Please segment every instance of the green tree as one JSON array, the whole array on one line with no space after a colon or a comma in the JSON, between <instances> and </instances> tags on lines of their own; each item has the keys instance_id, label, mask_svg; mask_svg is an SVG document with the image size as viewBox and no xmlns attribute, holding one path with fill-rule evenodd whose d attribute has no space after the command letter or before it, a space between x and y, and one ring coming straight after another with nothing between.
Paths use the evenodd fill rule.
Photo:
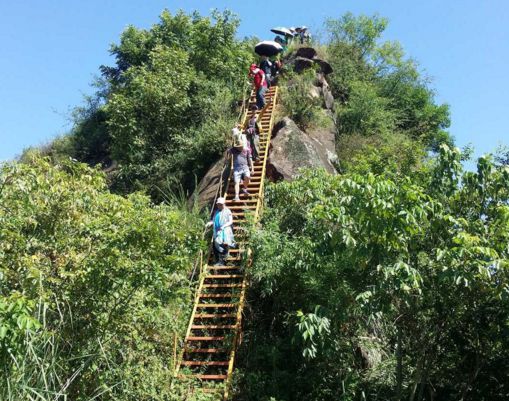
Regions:
<instances>
[{"instance_id":1,"label":"green tree","mask_svg":"<svg viewBox=\"0 0 509 401\"><path fill-rule=\"evenodd\" d=\"M103 174L82 164L70 161L54 167L47 159L36 158L25 164L16 163L3 165L0 175L0 399L7 400L36 399L61 399L88 400L101 395L101 399L130 400L160 400L169 398L173 371L175 337L181 336L187 322L191 292L188 275L197 252L203 244L201 240L202 220L193 215L166 205L154 206L146 195L135 193L126 198L109 193Z\"/></svg>"},{"instance_id":2,"label":"green tree","mask_svg":"<svg viewBox=\"0 0 509 401\"><path fill-rule=\"evenodd\" d=\"M478 172L461 172L460 152L442 145L438 159L417 174L386 176L367 173L330 176L320 171L306 171L297 181L269 186L266 194L267 204L262 227L254 231L255 257L252 271L254 304L253 321L245 336L243 383L244 399L337 399L359 400L368 399L436 399L503 400L509 390L503 378L509 367L507 363L508 281L509 254L507 248L509 229L509 170L481 157L478 162ZM288 338L301 339L291 343Z\"/></svg>"}]
</instances>

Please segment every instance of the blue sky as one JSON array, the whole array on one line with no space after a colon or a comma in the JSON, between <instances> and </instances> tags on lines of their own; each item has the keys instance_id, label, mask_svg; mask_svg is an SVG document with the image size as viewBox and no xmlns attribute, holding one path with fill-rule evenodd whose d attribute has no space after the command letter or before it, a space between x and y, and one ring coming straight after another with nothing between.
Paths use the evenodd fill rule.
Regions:
<instances>
[{"instance_id":1,"label":"blue sky","mask_svg":"<svg viewBox=\"0 0 509 401\"><path fill-rule=\"evenodd\" d=\"M417 60L427 75L432 78L438 101L450 104L452 115L451 131L460 147L472 142L478 155L494 150L500 142L509 145L509 110L507 98L509 94L509 2L505 0L429 0L425 1L377 0L249 1L180 1L88 0L4 1L0 4L1 61L0 66L0 161L16 157L26 146L39 145L69 130L69 109L81 103L83 94L93 92L89 85L101 64L113 64L108 52L109 44L117 41L122 30L129 24L146 29L156 22L164 7L173 12L180 8L188 11L197 10L207 15L212 8L229 8L239 14L242 20L238 36L253 36L272 38L269 29L276 25L308 25L314 33L321 32L324 18L337 17L348 11L370 15L377 13L389 19L389 25L383 39L400 41L409 56Z\"/></svg>"}]
</instances>

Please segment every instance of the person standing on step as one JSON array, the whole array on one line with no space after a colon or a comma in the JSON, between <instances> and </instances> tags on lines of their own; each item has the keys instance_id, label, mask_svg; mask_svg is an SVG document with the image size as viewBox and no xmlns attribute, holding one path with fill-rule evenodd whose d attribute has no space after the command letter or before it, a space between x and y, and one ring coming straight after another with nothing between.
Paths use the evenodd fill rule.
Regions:
<instances>
[{"instance_id":1,"label":"person standing on step","mask_svg":"<svg viewBox=\"0 0 509 401\"><path fill-rule=\"evenodd\" d=\"M267 83L267 86L269 89L272 83L272 75L271 77L272 71L272 63L267 56L261 56L261 61L259 67L265 74L265 78Z\"/></svg>"},{"instance_id":2,"label":"person standing on step","mask_svg":"<svg viewBox=\"0 0 509 401\"><path fill-rule=\"evenodd\" d=\"M233 224L233 216L231 211L225 204L225 197L219 197L216 201L216 206L217 208L211 221L206 224L206 227L213 226L213 249L216 261L215 266L222 266L226 264L226 260L229 254L229 249L235 245L233 230L232 226Z\"/></svg>"},{"instance_id":3,"label":"person standing on step","mask_svg":"<svg viewBox=\"0 0 509 401\"><path fill-rule=\"evenodd\" d=\"M255 64L251 64L250 71L249 75L254 77L254 83L256 94L256 105L259 110L263 109L266 104L265 97L265 93L267 90L267 84L265 74L262 69L261 69Z\"/></svg>"},{"instance_id":4,"label":"person standing on step","mask_svg":"<svg viewBox=\"0 0 509 401\"><path fill-rule=\"evenodd\" d=\"M237 137L237 139L229 150L229 154L231 154L233 158L233 174L235 189L235 196L234 201L240 201L239 193L240 191L240 181L242 180L243 187L241 192L246 195L249 195L247 188L250 181L251 174L254 173L254 169L251 152L249 147L245 147L241 138Z\"/></svg>"},{"instance_id":5,"label":"person standing on step","mask_svg":"<svg viewBox=\"0 0 509 401\"><path fill-rule=\"evenodd\" d=\"M252 158L256 161L260 161L260 143L259 145L261 128L257 120L256 109L253 109L249 120L248 121L246 133L247 140L252 154Z\"/></svg>"},{"instance_id":6,"label":"person standing on step","mask_svg":"<svg viewBox=\"0 0 509 401\"><path fill-rule=\"evenodd\" d=\"M240 139L244 145L244 147L248 147L248 141L247 136L243 133L242 128L242 124L238 123L237 123L235 127L232 130L232 138L233 142L235 142L239 140L236 138L240 138Z\"/></svg>"}]
</instances>

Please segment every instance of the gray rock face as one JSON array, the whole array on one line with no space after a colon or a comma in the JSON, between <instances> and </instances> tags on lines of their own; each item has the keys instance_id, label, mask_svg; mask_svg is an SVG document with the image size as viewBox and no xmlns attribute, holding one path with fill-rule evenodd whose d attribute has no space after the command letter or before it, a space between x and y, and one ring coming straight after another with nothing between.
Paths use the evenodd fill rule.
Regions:
<instances>
[{"instance_id":1,"label":"gray rock face","mask_svg":"<svg viewBox=\"0 0 509 401\"><path fill-rule=\"evenodd\" d=\"M320 95L323 96L324 103L324 107L328 110L333 110L334 102L334 98L332 92L324 74L319 72L316 76L316 79L314 83L314 87L320 89ZM313 88L312 92L317 93Z\"/></svg>"},{"instance_id":2,"label":"gray rock face","mask_svg":"<svg viewBox=\"0 0 509 401\"><path fill-rule=\"evenodd\" d=\"M335 174L336 170L331 160L335 155L335 145L334 132L328 129L317 129L307 133L299 129L295 123L290 119L286 117L276 125L274 138L272 140L271 151L268 159L267 170L267 175L270 179L275 181L283 179L288 180L295 178L300 168L310 167L325 168L330 174Z\"/></svg>"},{"instance_id":3,"label":"gray rock face","mask_svg":"<svg viewBox=\"0 0 509 401\"><path fill-rule=\"evenodd\" d=\"M224 183L230 173L228 168L223 170L224 164L224 158L222 158L213 165L199 183L195 191L195 196L197 196L198 205L200 209L206 208L210 209L215 198L221 179Z\"/></svg>"}]
</instances>

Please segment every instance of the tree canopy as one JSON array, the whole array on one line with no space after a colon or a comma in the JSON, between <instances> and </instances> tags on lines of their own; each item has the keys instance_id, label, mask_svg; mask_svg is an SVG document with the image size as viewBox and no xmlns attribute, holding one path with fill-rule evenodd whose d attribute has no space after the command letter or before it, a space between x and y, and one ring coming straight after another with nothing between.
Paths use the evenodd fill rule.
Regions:
<instances>
[{"instance_id":1,"label":"tree canopy","mask_svg":"<svg viewBox=\"0 0 509 401\"><path fill-rule=\"evenodd\" d=\"M418 174L393 177L375 174L331 176L321 171L306 171L296 181L269 186L263 225L252 233L255 247L252 325L247 331L244 382L248 391L240 399L324 400L341 398L346 400L379 399L442 399L501 400L507 396L507 336L509 281L509 169L486 158L478 159L478 172L461 172L460 152L443 145L435 164Z\"/></svg>"},{"instance_id":2,"label":"tree canopy","mask_svg":"<svg viewBox=\"0 0 509 401\"><path fill-rule=\"evenodd\" d=\"M180 336L186 324L191 296L188 273L201 246L201 218L169 206L154 206L146 195L135 193L126 198L109 193L103 174L82 164L69 162L54 167L47 159L34 159L29 163L4 165L0 172L0 394L1 400L60 399L88 400L105 393L109 399L157 399L150 396L156 390L161 400L168 395L172 375L174 336Z\"/></svg>"}]
</instances>

